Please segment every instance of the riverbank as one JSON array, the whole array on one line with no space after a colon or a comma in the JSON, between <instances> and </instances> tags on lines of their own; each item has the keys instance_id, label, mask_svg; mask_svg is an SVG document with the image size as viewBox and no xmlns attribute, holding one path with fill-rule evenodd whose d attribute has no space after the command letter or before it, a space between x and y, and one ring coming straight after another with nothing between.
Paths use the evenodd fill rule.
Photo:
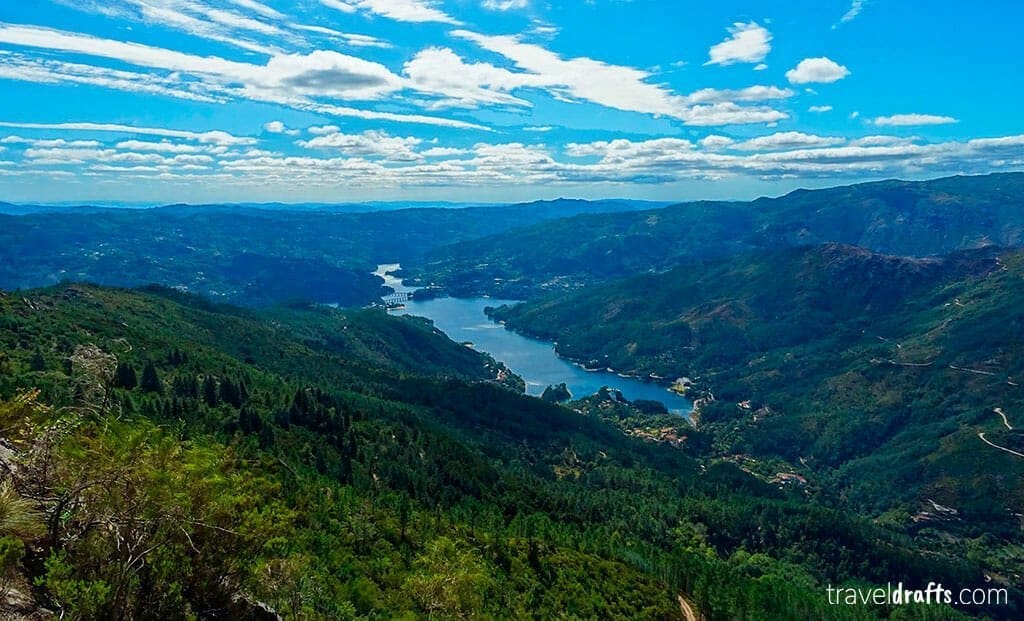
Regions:
<instances>
[{"instance_id":1,"label":"riverbank","mask_svg":"<svg viewBox=\"0 0 1024 621\"><path fill-rule=\"evenodd\" d=\"M558 349L558 341L549 341L544 335L532 334L528 331L514 328L509 326L504 321L493 318L493 311L498 307L488 306L484 308L485 315L493 322L507 331L525 338L550 344L555 354L558 358L571 364L587 373L606 374L611 374L623 379L627 379L645 383L662 388L667 392L675 396L689 400L685 391L677 390L680 381L685 380L689 381L688 387L694 384L684 377L671 382L653 372L645 375L634 371L624 371L609 367L602 367L591 363L595 361L586 361L567 355ZM513 303L521 303L517 301Z\"/></svg>"}]
</instances>

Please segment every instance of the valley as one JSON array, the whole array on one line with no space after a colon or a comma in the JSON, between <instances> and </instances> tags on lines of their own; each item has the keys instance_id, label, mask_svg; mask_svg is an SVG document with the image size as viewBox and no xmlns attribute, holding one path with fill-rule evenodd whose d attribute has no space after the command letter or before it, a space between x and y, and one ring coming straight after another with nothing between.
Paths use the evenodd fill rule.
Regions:
<instances>
[{"instance_id":1,"label":"valley","mask_svg":"<svg viewBox=\"0 0 1024 621\"><path fill-rule=\"evenodd\" d=\"M551 344L515 334L489 319L485 311L493 305L512 304L516 302L486 298L442 298L433 300L404 302L403 307L390 312L394 314L424 317L430 320L451 339L488 354L503 362L524 379L526 393L538 397L550 386L566 385L572 395L582 398L593 395L604 387L620 392L627 401L642 400L663 403L669 412L684 417L693 409L690 402L668 390L667 385L620 375L611 370L589 370L559 357Z\"/></svg>"},{"instance_id":2,"label":"valley","mask_svg":"<svg viewBox=\"0 0 1024 621\"><path fill-rule=\"evenodd\" d=\"M0 0L0 621L1021 621L1024 617L1024 135L1019 2L579 0Z\"/></svg>"},{"instance_id":3,"label":"valley","mask_svg":"<svg viewBox=\"0 0 1024 621\"><path fill-rule=\"evenodd\" d=\"M0 294L0 407L21 435L6 435L18 491L44 523L65 506L39 489L77 490L107 479L150 490L144 505L119 507L120 495L82 497L68 518L10 561L11 587L30 603L29 581L62 609L106 611L150 603L167 610L204 606L247 616L258 601L287 617L387 618L395 613L518 616L568 609L607 618L879 618L890 614L884 607L829 608L820 593L825 584L883 584L895 577L908 583L996 584L1011 594L1011 605L978 610L909 607L910 619L1014 618L1021 587L1024 445L1009 413L1024 410L1019 388L1024 256L1018 248L987 245L964 228L953 247L892 255L835 240L763 238L756 244L706 246L736 233L727 226L666 247L636 239L646 252L602 263L538 260L507 280L480 280L481 267L460 277L430 257L463 251L439 242L455 225L503 253L526 234L542 255L563 229L637 220L654 231L688 207L555 218L519 229L510 224L519 206L504 224L434 212L405 214L418 228L392 232L394 212L329 214L332 219L366 218L355 238L339 228L294 259L272 245L282 229L303 240L331 225L324 214L225 208L241 237L227 238L227 219L178 211L104 215L129 237L103 252L153 266L210 259L218 292L260 292L199 297L170 271L127 273L101 261L80 274L125 285L66 283ZM159 526L136 536L169 542L125 579L115 576L115 538L141 519ZM180 242L138 251L147 218L196 218L208 229ZM72 232L74 213L14 215L19 227L53 225L68 244L60 262L84 252L96 231ZM182 564L199 557L214 559L209 571L237 575L237 582L212 588L209 576L180 577L181 592L156 577L157 563ZM260 247L260 275L221 269L223 256ZM170 472L193 499L184 505L161 491L158 472ZM226 477L241 491L210 505L203 487ZM348 271L347 285L325 270L319 283L303 275L321 261ZM42 273L56 258L16 257L27 274ZM927 188L961 186L965 202L979 179L928 181ZM175 446L187 468L169 471L159 455ZM438 598L436 580L460 579L461 591ZM624 243L630 235L605 232L583 244ZM1019 216L1008 211L999 227L1006 241ZM54 454L56 473L26 467ZM823 197L860 195L873 188L824 191ZM89 532L95 519L111 519L113 531ZM110 583L125 592L119 601L101 595ZM102 464L94 476L81 460ZM800 206L821 204L801 194Z\"/></svg>"}]
</instances>

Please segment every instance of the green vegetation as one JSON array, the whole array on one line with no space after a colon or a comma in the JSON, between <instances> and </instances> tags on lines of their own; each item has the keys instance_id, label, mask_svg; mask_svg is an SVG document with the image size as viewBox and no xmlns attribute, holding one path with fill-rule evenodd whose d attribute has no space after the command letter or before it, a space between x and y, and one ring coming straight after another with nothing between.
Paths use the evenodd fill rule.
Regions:
<instances>
[{"instance_id":1,"label":"green vegetation","mask_svg":"<svg viewBox=\"0 0 1024 621\"><path fill-rule=\"evenodd\" d=\"M581 201L559 200L526 204L450 209L407 209L369 213L282 207L278 209L226 205L176 206L142 210L85 208L45 210L17 209L21 216L0 215L0 287L12 289L48 286L63 281L84 281L117 286L138 286L152 283L181 288L214 299L247 306L264 306L301 300L358 307L375 301L382 295L381 280L369 274L377 264L412 261L443 244L498 233L511 228L575 214L633 210L650 205L628 201Z\"/></svg>"},{"instance_id":2,"label":"green vegetation","mask_svg":"<svg viewBox=\"0 0 1024 621\"><path fill-rule=\"evenodd\" d=\"M533 399L494 381L500 369L493 360L447 340L423 320L394 318L377 311L343 311L297 306L254 312L219 306L170 290L125 291L86 286L65 286L0 297L0 421L4 485L0 487L0 573L10 595L2 604L12 614L39 613L41 607L78 619L261 618L271 610L285 618L678 618L680 593L709 619L949 619L959 614L944 608L867 609L828 606L824 585L904 582L973 585L983 581L978 562L925 550L905 535L807 497L799 490L768 484L731 463L705 455L706 435L697 430L679 447L627 437L609 412L642 418L643 412L596 396L574 410ZM1010 619L1019 610L984 611Z\"/></svg>"},{"instance_id":3,"label":"green vegetation","mask_svg":"<svg viewBox=\"0 0 1024 621\"><path fill-rule=\"evenodd\" d=\"M571 290L604 280L670 270L684 264L717 259L755 251L833 242L859 246L878 252L912 256L927 256L993 244L1007 246L1020 245L1024 230L1024 173L955 177L919 182L886 181L810 191L800 190L778 198L764 198L749 202L698 202L639 212L587 215L539 224L489 237L465 241L433 251L416 271L456 295L491 294L508 299L528 299L547 292Z\"/></svg>"},{"instance_id":4,"label":"green vegetation","mask_svg":"<svg viewBox=\"0 0 1024 621\"><path fill-rule=\"evenodd\" d=\"M896 258L838 245L762 252L619 281L491 312L513 329L556 341L559 353L588 364L641 374L695 378L693 396L700 397L700 428L713 439L713 451L770 481L781 473L798 473L809 481L807 492L812 498L825 496L915 539L922 546L977 560L1005 582L1020 585L1024 537L1018 508L1024 505L1024 459L984 444L979 433L997 445L1021 452L1024 398L1018 379L1024 374L1024 320L1024 251L977 250L931 259ZM995 409L1006 414L1011 430Z\"/></svg>"},{"instance_id":5,"label":"green vegetation","mask_svg":"<svg viewBox=\"0 0 1024 621\"><path fill-rule=\"evenodd\" d=\"M567 401L571 399L572 395L565 383L561 383L556 386L547 386L543 392L540 398L545 401L557 403Z\"/></svg>"}]
</instances>

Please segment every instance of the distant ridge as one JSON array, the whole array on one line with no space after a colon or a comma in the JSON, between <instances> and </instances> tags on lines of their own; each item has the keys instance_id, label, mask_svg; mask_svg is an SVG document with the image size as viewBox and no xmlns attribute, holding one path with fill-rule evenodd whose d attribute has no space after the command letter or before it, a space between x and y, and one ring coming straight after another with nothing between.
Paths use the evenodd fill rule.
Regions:
<instances>
[{"instance_id":1,"label":"distant ridge","mask_svg":"<svg viewBox=\"0 0 1024 621\"><path fill-rule=\"evenodd\" d=\"M652 271L663 271L685 262L726 257L754 250L835 242L859 246L886 254L926 256L991 245L1014 247L1024 245L1024 173L1002 173L979 176L958 176L925 181L883 181L815 190L798 190L777 198L761 198L748 202L700 201L626 213L586 214L452 245L432 253L420 268L423 275L461 294L488 293L521 298L551 287L573 287L605 279Z\"/></svg>"}]
</instances>

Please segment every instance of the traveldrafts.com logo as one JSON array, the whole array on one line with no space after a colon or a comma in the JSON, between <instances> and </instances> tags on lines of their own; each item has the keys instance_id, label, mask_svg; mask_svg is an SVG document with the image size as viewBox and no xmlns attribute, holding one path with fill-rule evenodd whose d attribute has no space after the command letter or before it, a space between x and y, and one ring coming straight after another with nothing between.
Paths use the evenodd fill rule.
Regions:
<instances>
[{"instance_id":1,"label":"traveldrafts.com logo","mask_svg":"<svg viewBox=\"0 0 1024 621\"><path fill-rule=\"evenodd\" d=\"M925 589L906 589L901 581L896 585L890 583L883 587L860 588L856 587L834 587L829 585L827 589L828 600L831 605L883 605L938 604L956 606L987 606L1008 604L1008 590L1004 588L985 587L956 589L945 588L941 583L930 582Z\"/></svg>"}]
</instances>

